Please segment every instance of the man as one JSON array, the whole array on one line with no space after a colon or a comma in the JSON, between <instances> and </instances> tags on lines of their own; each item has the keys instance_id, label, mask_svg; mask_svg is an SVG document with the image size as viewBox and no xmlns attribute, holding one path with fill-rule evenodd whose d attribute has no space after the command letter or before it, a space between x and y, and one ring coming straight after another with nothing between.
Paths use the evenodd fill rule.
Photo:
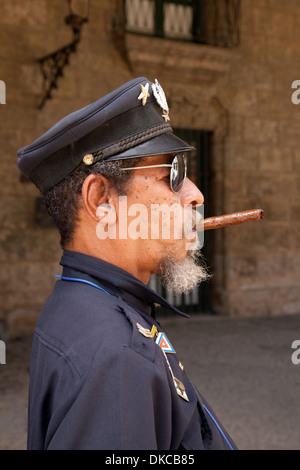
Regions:
<instances>
[{"instance_id":1,"label":"man","mask_svg":"<svg viewBox=\"0 0 300 470\"><path fill-rule=\"evenodd\" d=\"M197 216L194 209L203 203L203 195L186 176L186 161L192 147L175 136L170 125L169 110L163 90L156 80L154 84L144 78L137 78L90 105L66 117L33 143L17 152L20 170L43 192L45 204L61 234L63 272L45 306L36 327L33 344L30 373L28 449L161 449L227 449L235 446L206 403L189 381L170 342L155 318L155 305L159 304L178 314L184 315L147 287L151 273L160 274L168 286L177 291L186 291L207 277L195 254ZM150 216L163 207L162 218L155 218L159 231L153 232L155 224ZM192 208L192 224L184 224L186 207ZM145 215L135 226L137 209ZM163 234L166 222L170 222L167 233ZM166 211L173 206L177 211Z\"/></svg>"}]
</instances>

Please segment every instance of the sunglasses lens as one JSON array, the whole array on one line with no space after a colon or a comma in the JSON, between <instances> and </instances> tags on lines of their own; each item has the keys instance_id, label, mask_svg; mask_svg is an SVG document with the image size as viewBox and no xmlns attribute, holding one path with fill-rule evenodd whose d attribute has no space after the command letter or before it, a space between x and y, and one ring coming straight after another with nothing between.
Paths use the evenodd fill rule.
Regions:
<instances>
[{"instance_id":1,"label":"sunglasses lens","mask_svg":"<svg viewBox=\"0 0 300 470\"><path fill-rule=\"evenodd\" d=\"M173 191L175 192L179 192L182 188L185 180L186 174L186 162L185 157L183 154L179 154L174 157L172 164L171 173L171 186Z\"/></svg>"}]
</instances>

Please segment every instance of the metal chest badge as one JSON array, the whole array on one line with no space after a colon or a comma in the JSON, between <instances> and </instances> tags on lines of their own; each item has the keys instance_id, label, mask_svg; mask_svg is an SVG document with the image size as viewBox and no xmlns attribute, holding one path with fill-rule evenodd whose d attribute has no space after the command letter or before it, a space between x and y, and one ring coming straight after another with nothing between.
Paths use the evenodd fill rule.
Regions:
<instances>
[{"instance_id":1,"label":"metal chest badge","mask_svg":"<svg viewBox=\"0 0 300 470\"><path fill-rule=\"evenodd\" d=\"M154 338L156 335L156 341L155 339L156 344L158 344L163 351L167 353L176 353L176 352L167 337L165 333L161 332L158 332L156 327L153 325L151 330L144 327L138 323L136 323L139 332L144 336L148 338Z\"/></svg>"},{"instance_id":2,"label":"metal chest badge","mask_svg":"<svg viewBox=\"0 0 300 470\"><path fill-rule=\"evenodd\" d=\"M154 96L156 99L160 107L162 108L163 112L162 117L167 121L165 122L170 121L169 114L169 109L164 91L162 87L157 80L156 78L154 84L152 84L152 89Z\"/></svg>"},{"instance_id":3,"label":"metal chest badge","mask_svg":"<svg viewBox=\"0 0 300 470\"><path fill-rule=\"evenodd\" d=\"M189 399L187 395L185 387L182 381L175 377L167 356L166 352L163 349L163 353L164 355L170 371L175 389L178 395L186 401L189 402Z\"/></svg>"},{"instance_id":4,"label":"metal chest badge","mask_svg":"<svg viewBox=\"0 0 300 470\"><path fill-rule=\"evenodd\" d=\"M156 342L165 353L175 353L175 351L173 347L167 337L165 333L161 332L157 334Z\"/></svg>"},{"instance_id":5,"label":"metal chest badge","mask_svg":"<svg viewBox=\"0 0 300 470\"><path fill-rule=\"evenodd\" d=\"M151 329L146 328L138 323L136 325L139 331L144 337L149 338L154 338L156 335L155 343L160 347L162 351L170 371L174 386L176 391L178 395L186 401L189 401L189 399L186 392L185 387L182 381L175 377L167 356L167 353L176 353L165 333L157 331L157 328L153 325ZM183 371L183 367L181 363L178 364Z\"/></svg>"}]
</instances>

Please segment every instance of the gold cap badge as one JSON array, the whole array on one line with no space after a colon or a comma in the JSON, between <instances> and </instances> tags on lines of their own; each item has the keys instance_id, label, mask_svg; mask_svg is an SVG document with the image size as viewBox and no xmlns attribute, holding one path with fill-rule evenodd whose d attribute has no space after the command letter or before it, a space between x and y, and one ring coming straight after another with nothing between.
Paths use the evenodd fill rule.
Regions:
<instances>
[{"instance_id":1,"label":"gold cap badge","mask_svg":"<svg viewBox=\"0 0 300 470\"><path fill-rule=\"evenodd\" d=\"M144 107L147 101L147 98L150 97L149 90L149 83L146 83L145 88L141 83L140 88L141 86L141 92L139 96L138 95L138 100L142 100L142 104Z\"/></svg>"},{"instance_id":2,"label":"gold cap badge","mask_svg":"<svg viewBox=\"0 0 300 470\"><path fill-rule=\"evenodd\" d=\"M90 165L94 163L94 156L91 154L87 154L83 157L83 161L86 165Z\"/></svg>"},{"instance_id":3,"label":"gold cap badge","mask_svg":"<svg viewBox=\"0 0 300 470\"><path fill-rule=\"evenodd\" d=\"M164 91L162 87L157 80L155 78L155 82L152 86L152 90L157 102L162 109L163 111L162 117L167 121L165 122L170 121L169 114L169 109L168 105Z\"/></svg>"}]
</instances>

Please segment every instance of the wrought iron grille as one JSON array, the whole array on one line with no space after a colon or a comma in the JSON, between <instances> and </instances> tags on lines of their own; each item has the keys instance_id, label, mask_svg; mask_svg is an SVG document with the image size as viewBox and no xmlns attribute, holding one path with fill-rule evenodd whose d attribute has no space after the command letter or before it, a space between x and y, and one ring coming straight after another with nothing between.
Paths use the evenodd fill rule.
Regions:
<instances>
[{"instance_id":1,"label":"wrought iron grille","mask_svg":"<svg viewBox=\"0 0 300 470\"><path fill-rule=\"evenodd\" d=\"M223 47L233 47L238 46L240 39L240 6L241 0L125 0L125 11L126 31L157 36L172 39L178 39L216 46Z\"/></svg>"}]
</instances>

